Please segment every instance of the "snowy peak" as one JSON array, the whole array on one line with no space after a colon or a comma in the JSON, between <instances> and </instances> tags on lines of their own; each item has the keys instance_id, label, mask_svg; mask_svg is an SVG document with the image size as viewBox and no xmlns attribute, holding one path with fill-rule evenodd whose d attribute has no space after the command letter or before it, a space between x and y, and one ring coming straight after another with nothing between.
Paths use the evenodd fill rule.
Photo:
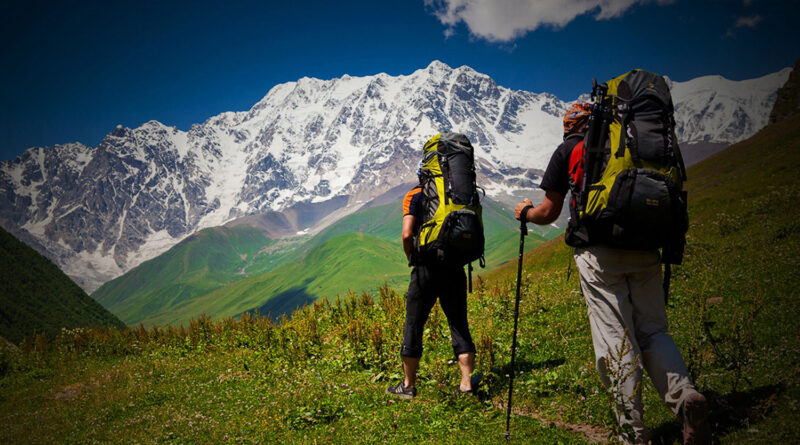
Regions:
<instances>
[{"instance_id":1,"label":"snowy peak","mask_svg":"<svg viewBox=\"0 0 800 445\"><path fill-rule=\"evenodd\" d=\"M73 144L31 149L12 161L0 162L0 225L46 255L88 291L161 253L195 231L225 223L239 217L282 211L298 204L337 202L336 215L342 216L392 188L413 181L423 143L442 130L466 133L476 147L478 179L489 195L501 201L535 188L553 150L562 140L562 116L570 104L551 94L512 90L498 85L492 78L464 65L455 69L437 60L408 75L349 76L326 80L307 77L274 86L249 111L221 113L183 131L151 120L134 129L117 126L95 147ZM685 82L671 82L680 141L739 141L764 126L777 89L789 74L786 70L759 79L737 82L709 76Z\"/></svg>"},{"instance_id":2,"label":"snowy peak","mask_svg":"<svg viewBox=\"0 0 800 445\"><path fill-rule=\"evenodd\" d=\"M682 142L702 142L731 143L748 138L766 125L779 88L786 82L792 69L786 68L778 72L755 79L739 81L732 81L720 76L705 76L684 82L669 82L675 106L675 116L678 135Z\"/></svg>"}]
</instances>

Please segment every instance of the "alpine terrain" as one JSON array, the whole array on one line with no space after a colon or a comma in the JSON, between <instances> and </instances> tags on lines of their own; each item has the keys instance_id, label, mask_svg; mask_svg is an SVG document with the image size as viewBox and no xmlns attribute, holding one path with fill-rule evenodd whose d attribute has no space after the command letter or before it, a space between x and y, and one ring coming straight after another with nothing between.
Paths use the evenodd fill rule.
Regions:
<instances>
[{"instance_id":1,"label":"alpine terrain","mask_svg":"<svg viewBox=\"0 0 800 445\"><path fill-rule=\"evenodd\" d=\"M415 400L401 401L384 391L402 378L400 354L405 306L404 295L386 286L370 293L314 302L276 323L264 317L196 318L187 325L149 328L68 330L54 339L0 346L0 443L190 442L399 444L418 443L481 443L582 444L614 442L621 433L613 407L619 396L604 387L597 375L589 320L577 273L568 267L573 253L559 236L526 255L522 267L516 357L511 366L518 264L512 262L481 275L467 301L468 320L477 349L475 375L481 376L476 397L454 393L458 380L446 318L437 304L426 325ZM796 75L770 125L688 169L689 236L683 264L674 270L667 312L672 335L699 390L708 397L713 443L794 444L800 436L797 412L800 395L800 281L798 253L800 246L800 180L800 105ZM641 386L646 421L653 443L682 443L681 425L647 378ZM258 234L218 228L245 256L247 239ZM505 421L513 375L513 409L509 425ZM351 218L348 227L360 228L364 221ZM352 244L360 235L351 233L343 240ZM338 236L332 236L328 247L335 248Z\"/></svg>"},{"instance_id":2,"label":"alpine terrain","mask_svg":"<svg viewBox=\"0 0 800 445\"><path fill-rule=\"evenodd\" d=\"M561 139L561 117L569 103L551 94L510 90L466 66L454 69L436 60L427 67L408 75L345 76L329 80L309 78L277 85L248 111L222 113L184 131L151 120L134 129L117 126L95 148L76 143L29 149L18 158L0 163L0 226L45 255L87 291L93 291L107 281L164 252L198 230L257 215L272 215L279 225L264 225L270 239L317 231L391 189L414 180L422 142L441 131L452 130L466 133L478 150L479 183L490 198L507 203L534 187L552 152ZM758 79L736 82L713 76L672 83L680 141L727 144L748 138L765 125L778 88L787 80L790 68Z\"/></svg>"}]
</instances>

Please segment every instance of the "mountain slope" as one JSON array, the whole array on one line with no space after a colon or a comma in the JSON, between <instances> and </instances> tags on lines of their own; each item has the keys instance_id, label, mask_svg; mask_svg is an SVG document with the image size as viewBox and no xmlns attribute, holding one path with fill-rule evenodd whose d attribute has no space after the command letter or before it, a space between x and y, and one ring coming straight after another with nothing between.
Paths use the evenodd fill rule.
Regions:
<instances>
[{"instance_id":1,"label":"mountain slope","mask_svg":"<svg viewBox=\"0 0 800 445\"><path fill-rule=\"evenodd\" d=\"M786 82L793 68L788 68L759 78L740 81L732 81L719 76L705 76L684 82L669 82L675 109L676 132L680 142L685 144L702 142L707 143L725 143L729 144L749 138L768 123L769 116L777 97L777 90Z\"/></svg>"},{"instance_id":2,"label":"mountain slope","mask_svg":"<svg viewBox=\"0 0 800 445\"><path fill-rule=\"evenodd\" d=\"M54 338L63 328L89 327L96 326L125 327L122 322L90 297L48 260L4 230L0 229L0 336L15 343L35 333L42 333Z\"/></svg>"},{"instance_id":3,"label":"mountain slope","mask_svg":"<svg viewBox=\"0 0 800 445\"><path fill-rule=\"evenodd\" d=\"M479 149L481 183L492 193L534 185L533 165L546 163L542 150L522 150L531 146L553 146L561 138L557 124L566 104L552 95L510 90L497 86L492 79L467 67L454 69L435 61L427 68L406 76L391 77L385 74L360 78L346 76L328 81L307 78L276 86L247 112L223 113L183 132L151 120L137 129L116 128L95 148L72 144L49 149L33 148L17 159L0 164L0 222L10 230L37 239L55 261L90 290L107 280L162 252L196 230L225 223L237 217L282 210L298 202L317 202L344 195L354 206L413 178L421 144L439 131L452 129L467 133Z\"/></svg>"},{"instance_id":4,"label":"mountain slope","mask_svg":"<svg viewBox=\"0 0 800 445\"><path fill-rule=\"evenodd\" d=\"M770 114L770 123L776 123L790 116L800 112L800 59L797 59L794 66L793 70L785 84L778 90L775 104Z\"/></svg>"},{"instance_id":5,"label":"mountain slope","mask_svg":"<svg viewBox=\"0 0 800 445\"><path fill-rule=\"evenodd\" d=\"M0 225L51 259L86 290L93 291L103 283L164 252L191 233L245 216L285 210L295 204L336 203L339 218L393 187L413 180L421 144L440 130L465 132L475 144L479 179L490 197L507 203L533 188L553 149L561 140L561 116L569 103L550 94L510 90L466 66L455 69L435 60L426 68L405 76L378 75L324 80L308 78L275 86L248 111L223 113L183 131L152 120L134 129L119 127L110 132L96 148L75 144L30 149L16 159L0 163ZM707 77L673 84L680 141L735 142L753 133L766 122L761 119L789 72L784 71L742 83Z\"/></svg>"},{"instance_id":6,"label":"mountain slope","mask_svg":"<svg viewBox=\"0 0 800 445\"><path fill-rule=\"evenodd\" d=\"M433 310L424 333L425 350L419 366L418 395L412 403L399 403L384 390L401 379L399 359L405 303L402 294L382 288L373 298L352 298L305 307L280 324L244 317L240 320L197 320L187 329L128 330L115 335L64 336L58 344L70 343L76 353L50 347L46 352L5 355L21 365L1 376L0 442L102 442L116 436L139 442L168 441L178 437L188 442L255 441L270 443L416 443L421 436L434 443L502 443L510 375L514 372L514 411L511 418L512 441L527 443L605 443L616 437L613 397L597 379L589 322L575 270L565 270L573 252L558 238L525 256L515 369L509 369L514 318L516 263L485 274L468 300L470 328L477 347L476 370L482 374L482 399L453 395L458 379L445 318L438 307ZM800 391L800 338L797 321L800 316L799 227L800 118L795 115L689 169L689 245L683 266L675 267L668 313L671 332L699 389L708 397L715 443L796 443L800 433L796 412ZM654 443L681 443L680 425L647 378L642 387L645 419ZM49 372L37 372L43 359L60 364Z\"/></svg>"},{"instance_id":7,"label":"mountain slope","mask_svg":"<svg viewBox=\"0 0 800 445\"><path fill-rule=\"evenodd\" d=\"M244 277L247 266L252 263L259 253L274 246L275 242L267 238L259 231L250 227L240 226L232 228L223 227L203 230L188 237L165 253L142 264L128 273L107 283L93 293L93 297L128 323L134 323L150 313L166 310L182 301L192 299ZM280 261L280 255L273 253L270 258L276 262Z\"/></svg>"},{"instance_id":8,"label":"mountain slope","mask_svg":"<svg viewBox=\"0 0 800 445\"><path fill-rule=\"evenodd\" d=\"M212 314L215 318L236 316L246 311L257 309L264 314L269 313L276 317L292 311L300 305L307 304L325 296L343 295L350 291L358 292L376 289L380 285L398 286L407 280L408 270L399 242L390 242L364 233L352 233L331 238L313 249L301 261L285 264L268 272L241 279L200 297L179 302L170 307L168 311L152 312L137 321L149 325L181 324L201 314ZM125 313L120 316L127 321Z\"/></svg>"},{"instance_id":9,"label":"mountain slope","mask_svg":"<svg viewBox=\"0 0 800 445\"><path fill-rule=\"evenodd\" d=\"M353 242L356 250L368 245L392 245L384 253L388 260L370 261L371 275L389 277L388 283L395 287L405 287L408 277L407 268L398 276L397 265L406 263L399 244L402 208L399 196L388 204L367 206L337 221L314 236L280 240L267 239L257 228L244 223L233 226L205 229L189 237L162 255L146 262L120 277L110 281L93 293L93 297L122 318L128 324L164 322L185 324L204 313L213 318L236 315L227 309L234 306L239 312L257 307L276 316L289 313L302 303L308 303L320 298L332 298L349 290L359 292L374 289L375 283L364 282L362 261L343 261L337 269L329 270L320 256L336 254L327 243L334 238ZM487 268L492 268L517 256L519 233L510 211L489 199L485 199L483 218L485 227ZM542 230L534 229L526 241L527 251L560 232L551 227ZM308 288L307 278L319 273L327 277L312 288ZM347 237L355 232L370 235L367 239ZM351 283L346 287L340 286L342 282Z\"/></svg>"}]
</instances>

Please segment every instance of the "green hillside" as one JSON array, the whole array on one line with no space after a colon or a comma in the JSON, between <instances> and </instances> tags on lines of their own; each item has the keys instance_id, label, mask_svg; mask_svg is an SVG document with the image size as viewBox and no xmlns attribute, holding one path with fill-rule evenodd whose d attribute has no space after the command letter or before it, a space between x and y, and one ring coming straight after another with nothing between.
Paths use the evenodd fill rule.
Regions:
<instances>
[{"instance_id":1,"label":"green hillside","mask_svg":"<svg viewBox=\"0 0 800 445\"><path fill-rule=\"evenodd\" d=\"M318 245L330 238L337 236L355 232L366 233L390 241L399 241L402 222L402 204L398 199L398 202L379 206L365 208L343 218L321 232L310 245Z\"/></svg>"},{"instance_id":2,"label":"green hillside","mask_svg":"<svg viewBox=\"0 0 800 445\"><path fill-rule=\"evenodd\" d=\"M158 308L168 307L176 302L200 295L236 279L247 261L262 248L268 247L271 241L254 229L246 227L238 227L231 229L222 227L200 231L190 236L165 253L151 260L145 262L131 272L100 287L93 295L99 301L107 307L111 307L124 318L131 318L131 307L136 295L153 295L151 306Z\"/></svg>"},{"instance_id":3,"label":"green hillside","mask_svg":"<svg viewBox=\"0 0 800 445\"><path fill-rule=\"evenodd\" d=\"M180 302L170 307L169 311L157 312L138 321L148 325L158 325L187 323L191 318L204 313L218 317L236 316L245 311L257 309L264 314L270 313L276 316L292 312L298 305L310 303L324 296L343 295L350 291L358 293L363 291L374 290L383 283L398 287L407 278L408 270L399 242L390 242L371 235L360 233L351 233L334 237L315 248L301 261L286 264L269 272L241 279L200 297Z\"/></svg>"},{"instance_id":4,"label":"green hillside","mask_svg":"<svg viewBox=\"0 0 800 445\"><path fill-rule=\"evenodd\" d=\"M14 237L0 227L0 336L14 343L18 342L25 337L38 333L53 337L60 333L62 328L101 326L124 327L123 323L90 297L46 258Z\"/></svg>"},{"instance_id":5,"label":"green hillside","mask_svg":"<svg viewBox=\"0 0 800 445\"><path fill-rule=\"evenodd\" d=\"M279 240L268 239L256 229L248 226L220 227L203 230L187 238L166 252L100 287L92 296L130 325L144 324L186 323L192 318L204 313L214 318L236 315L255 308L275 316L291 312L297 306L323 297L332 298L350 291L357 292L376 289L375 280L367 281L362 264L373 255L377 259L369 264L371 277L386 277L386 282L399 288L407 285L408 273L400 244L401 202L362 209L341 219L314 236ZM484 206L487 269L517 257L519 234L510 211L486 198ZM560 232L556 229L546 228L527 238L526 246L529 250ZM362 233L370 236L358 238L352 252L364 252L364 259L356 258L342 242L356 239L351 237L329 244L334 239L353 233Z\"/></svg>"},{"instance_id":6,"label":"green hillside","mask_svg":"<svg viewBox=\"0 0 800 445\"><path fill-rule=\"evenodd\" d=\"M516 367L509 369L516 267L513 261L482 275L468 301L470 326L478 349L477 368L482 377L480 398L455 396L452 390L458 381L446 321L437 305L424 333L425 351L419 368L419 396L409 403L384 394L386 386L400 379L399 349L405 308L402 293L384 287L371 296L351 296L335 301L322 300L306 306L277 323L244 315L240 320L197 318L188 327L67 332L50 342L25 343L17 349L0 347L0 443L180 442L193 443L239 442L280 443L505 443L505 404L510 372L515 372L511 443L606 443L618 434L612 412L613 398L601 385L595 371L589 324L574 268L567 270L572 251L556 238L525 255ZM798 443L800 426L795 420L800 392L800 277L799 270L800 222L800 119L796 116L773 125L689 169L690 227L685 263L675 270L668 314L672 333L700 390L710 399L715 443ZM656 443L679 443L679 426L646 378L643 389L646 422ZM331 239L308 257L319 261L362 240L375 256L376 237L354 234ZM362 264L362 277L374 287L385 281ZM313 291L317 277L306 276L305 288ZM287 269L284 274L302 274L302 269Z\"/></svg>"}]
</instances>

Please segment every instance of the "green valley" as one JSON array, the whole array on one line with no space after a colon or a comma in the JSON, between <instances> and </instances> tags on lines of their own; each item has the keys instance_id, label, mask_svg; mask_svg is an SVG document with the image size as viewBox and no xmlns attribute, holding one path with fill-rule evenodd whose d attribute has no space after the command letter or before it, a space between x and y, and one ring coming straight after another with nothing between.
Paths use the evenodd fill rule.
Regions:
<instances>
[{"instance_id":1,"label":"green valley","mask_svg":"<svg viewBox=\"0 0 800 445\"><path fill-rule=\"evenodd\" d=\"M142 323L147 326L185 323L202 314L215 318L234 316L253 309L277 318L302 305L324 298L332 299L349 293L371 292L384 282L399 290L407 284L409 270L400 244L401 204L399 197L395 203L366 207L337 221L315 235L273 240L268 238L255 227L245 225L227 226L205 229L188 237L173 248L99 288L92 296L130 325ZM485 198L483 217L486 235L487 270L517 257L519 233L510 211ZM526 243L528 250L560 233L557 228L533 229ZM482 272L475 263L477 273Z\"/></svg>"},{"instance_id":2,"label":"green valley","mask_svg":"<svg viewBox=\"0 0 800 445\"><path fill-rule=\"evenodd\" d=\"M290 313L300 305L310 303L326 295L344 295L350 291L372 290L385 283L393 287L399 286L407 277L407 266L398 241L394 243L363 233L353 233L334 237L314 248L300 261L285 264L272 271L239 280L200 297L175 304L170 310L152 315L142 321L147 325L179 324L204 313L218 317L237 316L245 311L256 309L263 314L270 314L274 317Z\"/></svg>"}]
</instances>

